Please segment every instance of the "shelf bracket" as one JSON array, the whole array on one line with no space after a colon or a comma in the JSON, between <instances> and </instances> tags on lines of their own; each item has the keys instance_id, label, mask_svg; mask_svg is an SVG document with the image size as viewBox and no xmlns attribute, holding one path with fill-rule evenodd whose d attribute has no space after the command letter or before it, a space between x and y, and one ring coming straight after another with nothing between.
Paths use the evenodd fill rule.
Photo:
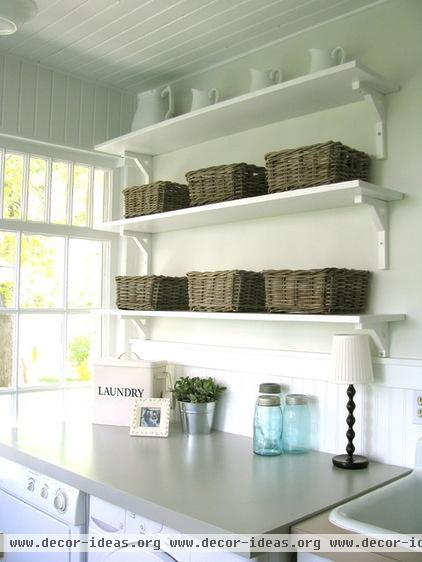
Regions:
<instances>
[{"instance_id":1,"label":"shelf bracket","mask_svg":"<svg viewBox=\"0 0 422 562\"><path fill-rule=\"evenodd\" d=\"M143 154L134 153L129 151L125 151L124 156L128 159L132 160L142 175L145 183L151 183L153 179L153 157L149 155Z\"/></svg>"},{"instance_id":2,"label":"shelf bracket","mask_svg":"<svg viewBox=\"0 0 422 562\"><path fill-rule=\"evenodd\" d=\"M352 82L352 89L358 91L369 104L370 107L375 119L375 137L376 155L377 159L385 159L387 156L386 132L385 117L386 119L385 110L385 96L372 88L368 84L357 81Z\"/></svg>"},{"instance_id":3,"label":"shelf bracket","mask_svg":"<svg viewBox=\"0 0 422 562\"><path fill-rule=\"evenodd\" d=\"M149 319L145 318L132 318L130 319L133 325L140 331L142 335L142 339L146 340L150 339L150 324Z\"/></svg>"},{"instance_id":4,"label":"shelf bracket","mask_svg":"<svg viewBox=\"0 0 422 562\"><path fill-rule=\"evenodd\" d=\"M355 325L355 329L359 330L363 330L370 335L374 343L377 348L379 357L384 358L389 356L389 346L390 342L389 333L389 326L388 322L383 322L375 324L362 324L360 323Z\"/></svg>"},{"instance_id":5,"label":"shelf bracket","mask_svg":"<svg viewBox=\"0 0 422 562\"><path fill-rule=\"evenodd\" d=\"M379 269L385 270L389 268L389 239L388 235L389 229L389 223L388 204L384 201L360 194L355 196L354 200L355 204L364 204L368 206L377 232L378 264Z\"/></svg>"},{"instance_id":6,"label":"shelf bracket","mask_svg":"<svg viewBox=\"0 0 422 562\"><path fill-rule=\"evenodd\" d=\"M151 234L146 233L142 233L131 231L125 231L125 237L130 238L133 240L142 257L141 260L141 275L149 275L151 272Z\"/></svg>"}]
</instances>

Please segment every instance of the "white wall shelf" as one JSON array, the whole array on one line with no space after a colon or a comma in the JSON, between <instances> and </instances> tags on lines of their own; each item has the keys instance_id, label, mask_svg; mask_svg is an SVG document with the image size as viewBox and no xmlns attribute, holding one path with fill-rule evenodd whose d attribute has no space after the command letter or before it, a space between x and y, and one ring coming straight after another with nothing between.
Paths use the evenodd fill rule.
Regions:
<instances>
[{"instance_id":1,"label":"white wall shelf","mask_svg":"<svg viewBox=\"0 0 422 562\"><path fill-rule=\"evenodd\" d=\"M398 86L378 75L356 61L352 61L318 72L298 77L264 89L229 99L208 107L181 115L159 123L124 135L97 145L96 150L122 156L127 152L149 155L158 155L201 143L221 137L331 108L366 100L369 104L374 115L375 127L375 153L379 159L385 157L386 152L384 102L384 95L399 90Z\"/></svg>"},{"instance_id":2,"label":"white wall shelf","mask_svg":"<svg viewBox=\"0 0 422 562\"><path fill-rule=\"evenodd\" d=\"M152 318L168 318L191 319L250 321L291 322L337 324L346 324L357 330L364 330L371 335L379 351L380 358L388 356L389 350L389 332L388 327L389 323L405 320L405 314L378 314L344 315L290 314L264 313L218 313L183 311L136 311L116 309L104 310L92 311L96 313L114 315L119 317L136 321L147 337L148 326L147 321Z\"/></svg>"},{"instance_id":3,"label":"white wall shelf","mask_svg":"<svg viewBox=\"0 0 422 562\"><path fill-rule=\"evenodd\" d=\"M352 181L278 193L195 207L140 217L118 220L105 223L102 228L129 235L133 233L159 233L227 223L271 217L287 214L362 205L368 205L371 209L371 215L374 219L378 235L379 267L385 270L388 266L388 216L386 203L391 201L400 200L404 195L397 191L380 187L361 180Z\"/></svg>"},{"instance_id":4,"label":"white wall shelf","mask_svg":"<svg viewBox=\"0 0 422 562\"><path fill-rule=\"evenodd\" d=\"M379 158L386 157L386 145L384 99L386 94L398 91L399 87L356 62L352 61L341 65L303 76L254 92L245 94L196 111L184 114L97 145L96 150L121 156L125 172L124 184L128 185L129 162L148 184L153 179L152 157L255 128L332 108L359 102L368 102L374 121L374 154ZM402 199L403 193L358 180L352 181L186 209L130 219L117 220L104 224L104 228L134 238L146 253L144 275L150 272L148 248L151 234L318 210L365 205L369 208L377 233L379 268L388 269L388 202ZM209 319L253 321L321 323L341 324L369 332L375 341L381 358L389 354L389 323L405 319L404 314L350 315L236 314L188 312L126 311L113 309L101 312L134 321L148 339L150 322L155 318ZM126 254L122 252L122 273L125 269L123 262Z\"/></svg>"}]
</instances>

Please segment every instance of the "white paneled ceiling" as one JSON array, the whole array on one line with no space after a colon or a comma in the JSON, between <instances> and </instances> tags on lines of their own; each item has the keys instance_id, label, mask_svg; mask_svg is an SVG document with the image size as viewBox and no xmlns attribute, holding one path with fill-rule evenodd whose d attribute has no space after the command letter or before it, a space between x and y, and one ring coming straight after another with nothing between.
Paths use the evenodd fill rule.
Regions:
<instances>
[{"instance_id":1,"label":"white paneled ceiling","mask_svg":"<svg viewBox=\"0 0 422 562\"><path fill-rule=\"evenodd\" d=\"M13 36L0 38L0 51L29 59L51 67L134 91L138 91L197 72L296 33L380 3L385 0L36 0L39 8L38 15Z\"/></svg>"}]
</instances>

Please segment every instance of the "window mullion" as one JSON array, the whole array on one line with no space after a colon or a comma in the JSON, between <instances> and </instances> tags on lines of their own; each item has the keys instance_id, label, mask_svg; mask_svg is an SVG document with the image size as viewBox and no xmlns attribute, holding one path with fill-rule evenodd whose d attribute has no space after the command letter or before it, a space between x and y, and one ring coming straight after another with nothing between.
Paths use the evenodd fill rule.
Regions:
<instances>
[{"instance_id":1,"label":"window mullion","mask_svg":"<svg viewBox=\"0 0 422 562\"><path fill-rule=\"evenodd\" d=\"M0 218L3 217L4 199L4 180L5 160L5 150L1 149L0 150Z\"/></svg>"},{"instance_id":2,"label":"window mullion","mask_svg":"<svg viewBox=\"0 0 422 562\"><path fill-rule=\"evenodd\" d=\"M20 232L16 237L16 251L15 274L15 285L14 306L16 307L17 311L15 315L15 323L13 347L13 373L12 371L13 388L15 392L13 401L14 415L18 418L19 408L19 355L20 347L19 349L20 333L20 318L21 320L20 312L21 278L21 267L22 245L22 233Z\"/></svg>"},{"instance_id":3,"label":"window mullion","mask_svg":"<svg viewBox=\"0 0 422 562\"><path fill-rule=\"evenodd\" d=\"M30 154L23 154L24 162L23 171L22 194L22 210L21 215L23 220L27 220L28 214L28 209L29 187L30 163Z\"/></svg>"},{"instance_id":4,"label":"window mullion","mask_svg":"<svg viewBox=\"0 0 422 562\"><path fill-rule=\"evenodd\" d=\"M104 192L103 199L103 222L112 220L113 215L112 210L112 188L113 190L112 181L113 175L111 171L107 170L104 177L105 180L103 188Z\"/></svg>"},{"instance_id":5,"label":"window mullion","mask_svg":"<svg viewBox=\"0 0 422 562\"><path fill-rule=\"evenodd\" d=\"M111 271L112 249L112 244L109 242L102 242L102 285L101 290L102 292L101 307L110 307L111 291L110 275ZM107 354L108 356L110 349L110 317L107 315L101 315L100 321L101 329L101 347L100 351L101 355Z\"/></svg>"},{"instance_id":6,"label":"window mullion","mask_svg":"<svg viewBox=\"0 0 422 562\"><path fill-rule=\"evenodd\" d=\"M63 273L64 277L63 288L64 293L63 298L64 312L63 316L62 329L62 339L63 343L62 354L62 367L61 380L63 387L65 384L66 374L67 368L66 359L68 344L68 307L69 305L68 300L69 266L69 237L65 237L64 264L64 269Z\"/></svg>"},{"instance_id":7,"label":"window mullion","mask_svg":"<svg viewBox=\"0 0 422 562\"><path fill-rule=\"evenodd\" d=\"M94 206L93 202L94 198L94 177L95 169L92 165L90 168L89 180L88 185L88 196L87 223L87 227L92 228L93 226L93 210Z\"/></svg>"},{"instance_id":8,"label":"window mullion","mask_svg":"<svg viewBox=\"0 0 422 562\"><path fill-rule=\"evenodd\" d=\"M67 224L72 225L73 202L74 190L74 163L69 161L69 167L68 186L67 209Z\"/></svg>"},{"instance_id":9,"label":"window mullion","mask_svg":"<svg viewBox=\"0 0 422 562\"><path fill-rule=\"evenodd\" d=\"M52 158L47 158L46 161L46 190L45 221L50 224L51 221L51 207L52 185Z\"/></svg>"}]
</instances>

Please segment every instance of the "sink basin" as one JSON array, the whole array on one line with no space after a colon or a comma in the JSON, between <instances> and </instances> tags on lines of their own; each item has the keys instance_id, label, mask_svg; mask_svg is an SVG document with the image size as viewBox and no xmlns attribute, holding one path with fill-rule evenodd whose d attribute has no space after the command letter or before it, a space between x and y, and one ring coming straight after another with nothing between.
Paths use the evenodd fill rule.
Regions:
<instances>
[{"instance_id":1,"label":"sink basin","mask_svg":"<svg viewBox=\"0 0 422 562\"><path fill-rule=\"evenodd\" d=\"M351 531L369 536L388 533L398 533L407 535L422 534L422 438L417 442L416 455L416 466L412 473L392 483L386 485L338 507L331 511L329 519L333 524Z\"/></svg>"},{"instance_id":2,"label":"sink basin","mask_svg":"<svg viewBox=\"0 0 422 562\"><path fill-rule=\"evenodd\" d=\"M330 514L329 518L332 523L340 527L362 534L370 536L378 534L394 533L407 534L422 534L422 467L415 470L410 474L394 482L340 506L334 509Z\"/></svg>"}]
</instances>

